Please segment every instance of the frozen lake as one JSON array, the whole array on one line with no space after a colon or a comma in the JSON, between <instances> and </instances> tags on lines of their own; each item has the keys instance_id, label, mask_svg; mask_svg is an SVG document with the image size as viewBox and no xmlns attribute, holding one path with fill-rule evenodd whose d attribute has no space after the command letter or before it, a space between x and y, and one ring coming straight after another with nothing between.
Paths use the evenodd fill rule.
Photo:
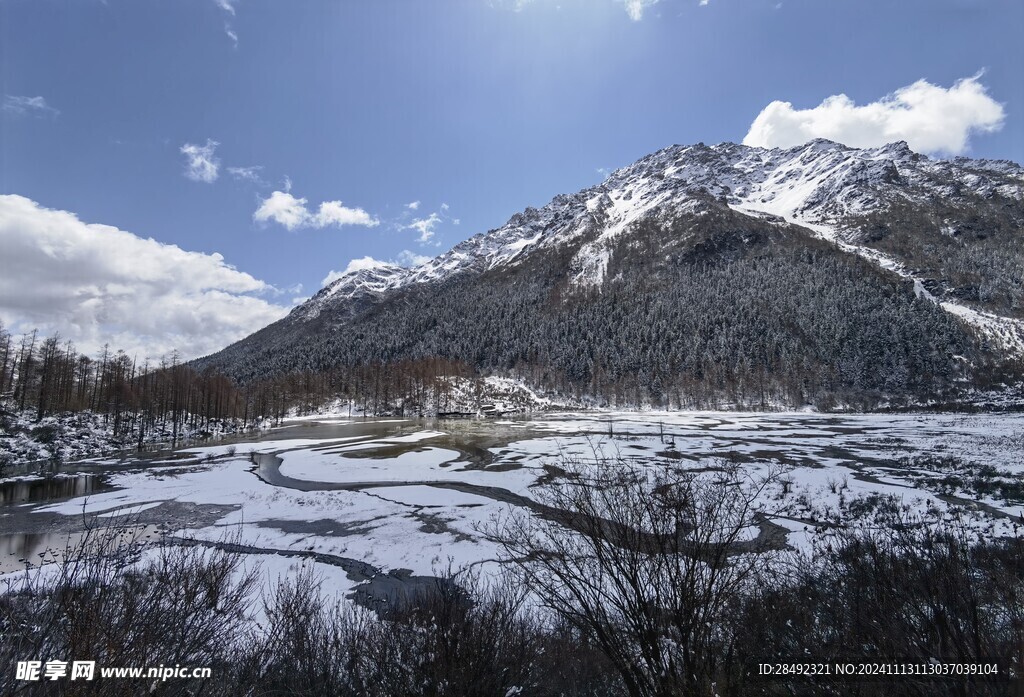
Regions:
<instances>
[{"instance_id":1,"label":"frozen lake","mask_svg":"<svg viewBox=\"0 0 1024 697\"><path fill-rule=\"evenodd\" d=\"M100 525L126 525L207 545L235 536L238 549L260 563L269 579L294 572L299 565L314 565L328 591L365 593L411 577L436 575L447 568L479 567L485 574L495 568L497 549L480 529L511 506L536 510L537 484L558 479L564 460L592 461L596 455L622 459L623 466L707 469L734 463L754 476L775 470L780 481L768 489L758 505L783 545L804 547L814 535L838 525L871 525L882 501L919 516L966 518L980 536L1004 536L1021 524L1024 507L1024 415L857 415L651 412L552 414L513 420L450 420L311 418L290 421L258 436L142 457L99 458L69 466L63 474L49 478L24 477L0 483L0 572L10 572L52 557L39 556L80 532L85 517Z\"/></svg>"}]
</instances>

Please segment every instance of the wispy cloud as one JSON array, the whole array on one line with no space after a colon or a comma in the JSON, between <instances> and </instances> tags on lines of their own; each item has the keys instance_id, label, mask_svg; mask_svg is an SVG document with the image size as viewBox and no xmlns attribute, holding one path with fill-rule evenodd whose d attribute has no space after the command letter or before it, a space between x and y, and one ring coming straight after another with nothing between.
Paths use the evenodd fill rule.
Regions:
<instances>
[{"instance_id":1,"label":"wispy cloud","mask_svg":"<svg viewBox=\"0 0 1024 697\"><path fill-rule=\"evenodd\" d=\"M5 95L1 109L6 113L17 116L30 116L55 118L61 113L57 109L50 106L42 96L28 97L30 96Z\"/></svg>"},{"instance_id":2,"label":"wispy cloud","mask_svg":"<svg viewBox=\"0 0 1024 697\"><path fill-rule=\"evenodd\" d=\"M253 215L253 219L258 222L275 222L290 230L306 227L319 228L350 225L373 227L379 225L379 221L362 208L352 208L344 206L341 201L326 201L321 203L315 213L307 207L308 199L293 196L289 191L275 191L268 197L262 200L260 205Z\"/></svg>"},{"instance_id":3,"label":"wispy cloud","mask_svg":"<svg viewBox=\"0 0 1024 697\"><path fill-rule=\"evenodd\" d=\"M430 244L436 233L435 228L442 220L441 216L436 212L432 212L429 216L413 220L406 228L420 232L417 241L421 244Z\"/></svg>"},{"instance_id":4,"label":"wispy cloud","mask_svg":"<svg viewBox=\"0 0 1024 697\"><path fill-rule=\"evenodd\" d=\"M248 167L227 167L228 173L237 180L253 182L260 185L265 184L260 174L263 168L262 166L252 166Z\"/></svg>"},{"instance_id":5,"label":"wispy cloud","mask_svg":"<svg viewBox=\"0 0 1024 697\"><path fill-rule=\"evenodd\" d=\"M632 21L640 21L643 17L644 12L647 7L657 4L660 0L621 0L625 6L627 14ZM706 0L701 3L706 5Z\"/></svg>"},{"instance_id":6,"label":"wispy cloud","mask_svg":"<svg viewBox=\"0 0 1024 697\"><path fill-rule=\"evenodd\" d=\"M238 35L234 30L231 21L236 15L235 5L237 4L237 0L212 0L224 13L227 17L224 24L224 32L231 40L236 49L238 45Z\"/></svg>"},{"instance_id":7,"label":"wispy cloud","mask_svg":"<svg viewBox=\"0 0 1024 697\"><path fill-rule=\"evenodd\" d=\"M435 239L439 226L443 224L459 225L461 221L449 214L450 207L448 203L442 202L437 211L414 218L409 211L417 211L421 206L421 201L415 201L415 206L407 204L406 209L397 223L399 229L414 230L419 234L415 241L421 245L428 246L439 246L440 242Z\"/></svg>"},{"instance_id":8,"label":"wispy cloud","mask_svg":"<svg viewBox=\"0 0 1024 697\"><path fill-rule=\"evenodd\" d=\"M660 2L660 0L611 0L617 3L624 6L627 16L634 21L640 21L643 17L645 9ZM538 0L491 0L490 5L494 7L515 12L520 12L532 5ZM700 0L700 5L706 5L708 0Z\"/></svg>"},{"instance_id":9,"label":"wispy cloud","mask_svg":"<svg viewBox=\"0 0 1024 697\"><path fill-rule=\"evenodd\" d=\"M533 3L535 0L490 0L490 6L502 9L510 10L514 12L520 12L527 6Z\"/></svg>"},{"instance_id":10,"label":"wispy cloud","mask_svg":"<svg viewBox=\"0 0 1024 697\"><path fill-rule=\"evenodd\" d=\"M405 249L400 252L397 259L400 265L410 267L419 266L431 260L433 257L418 254L410 250Z\"/></svg>"},{"instance_id":11,"label":"wispy cloud","mask_svg":"<svg viewBox=\"0 0 1024 697\"><path fill-rule=\"evenodd\" d=\"M853 147L875 147L903 139L916 152L960 154L967 150L972 134L998 131L1005 120L1005 109L989 95L978 74L958 81L947 89L922 79L874 102L858 106L845 94L830 96L812 109L794 109L790 102L773 101L752 122L743 144L764 147L791 147L819 137L837 141Z\"/></svg>"},{"instance_id":12,"label":"wispy cloud","mask_svg":"<svg viewBox=\"0 0 1024 697\"><path fill-rule=\"evenodd\" d=\"M219 175L220 160L215 155L215 151L219 143L208 138L204 146L188 143L181 146L180 152L186 156L185 176L194 181L206 183L212 183L218 179Z\"/></svg>"}]
</instances>

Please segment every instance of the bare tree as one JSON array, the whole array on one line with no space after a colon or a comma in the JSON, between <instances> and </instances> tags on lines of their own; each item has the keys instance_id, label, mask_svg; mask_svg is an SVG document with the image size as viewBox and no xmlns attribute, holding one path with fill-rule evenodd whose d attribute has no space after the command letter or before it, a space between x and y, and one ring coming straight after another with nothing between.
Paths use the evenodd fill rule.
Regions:
<instances>
[{"instance_id":1,"label":"bare tree","mask_svg":"<svg viewBox=\"0 0 1024 697\"><path fill-rule=\"evenodd\" d=\"M99 666L137 666L178 665L210 667L221 676L244 640L250 599L256 584L257 570L242 568L240 556L216 549L195 549L162 543L148 548L137 524L105 528L88 527L82 540L69 540L64 552L52 551L42 560L51 564L6 579L0 590L0 665L11 666L23 660L95 660ZM97 673L96 680L62 684L60 694L117 696L141 694L178 695L195 694L202 681L142 682L135 680L104 679ZM4 694L38 694L36 683L13 680L13 671L0 672L0 691Z\"/></svg>"},{"instance_id":2,"label":"bare tree","mask_svg":"<svg viewBox=\"0 0 1024 697\"><path fill-rule=\"evenodd\" d=\"M772 536L759 529L760 517L754 502L773 476L751 479L736 467L718 464L700 473L598 457L594 463L563 462L568 478L546 484L538 496L543 507L563 513L542 516L515 510L491 528L523 585L533 590L545 606L593 641L617 669L630 696L711 695L728 662L734 661L734 641L726 618L737 612L745 591L767 568L768 556L759 553L771 546Z\"/></svg>"}]
</instances>

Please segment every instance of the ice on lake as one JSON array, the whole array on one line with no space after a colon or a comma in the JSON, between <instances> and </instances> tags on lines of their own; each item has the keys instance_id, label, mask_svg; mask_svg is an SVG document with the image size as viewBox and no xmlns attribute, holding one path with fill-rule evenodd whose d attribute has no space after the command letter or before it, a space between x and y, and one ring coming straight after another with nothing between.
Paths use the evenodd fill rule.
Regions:
<instances>
[{"instance_id":1,"label":"ice on lake","mask_svg":"<svg viewBox=\"0 0 1024 697\"><path fill-rule=\"evenodd\" d=\"M884 497L915 516L964 516L981 536L1005 536L1021 523L1024 464L1024 415L904 414L871 415L730 413L546 413L525 419L480 420L350 419L328 416L295 420L262 435L179 451L174 459L147 459L104 469L103 459L80 464L103 478L104 487L77 495L74 487L63 487L64 496L3 506L0 538L55 527L67 531L85 514L103 516L106 525L127 514L146 524L160 523L169 534L211 543L230 533L255 554L279 560L267 565L278 572L304 564L321 565L340 591L353 584L312 557L365 563L383 572L404 569L421 576L475 564L492 569L499 552L484 532L491 519L536 498L539 482L550 481L564 462L611 458L625 467L703 470L717 464L734 465L753 478L774 471L780 480L764 492L761 510L783 529L790 546L803 547L829 526L871 525L873 507ZM7 544L0 570L11 571L13 558L26 551Z\"/></svg>"}]
</instances>

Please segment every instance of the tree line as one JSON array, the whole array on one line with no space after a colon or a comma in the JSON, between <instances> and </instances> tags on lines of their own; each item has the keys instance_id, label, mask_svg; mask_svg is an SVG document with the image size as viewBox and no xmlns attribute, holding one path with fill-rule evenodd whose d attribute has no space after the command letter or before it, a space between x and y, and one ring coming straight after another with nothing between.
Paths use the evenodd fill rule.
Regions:
<instances>
[{"instance_id":1,"label":"tree line","mask_svg":"<svg viewBox=\"0 0 1024 697\"><path fill-rule=\"evenodd\" d=\"M100 416L116 436L130 437L141 445L155 431L175 442L185 432L205 432L230 421L239 427L254 426L269 420L278 423L290 413L311 413L332 403L340 403L356 414L381 414L395 411L415 417L443 413L455 408L454 378L470 379L475 373L466 363L439 358L339 366L320 371L297 371L239 385L229 377L211 367L200 369L181 360L176 352L155 362L141 360L106 345L95 357L78 351L72 342L63 340L56 334L42 338L35 329L17 338L0 325L0 405L39 423L48 416L87 411Z\"/></svg>"},{"instance_id":2,"label":"tree line","mask_svg":"<svg viewBox=\"0 0 1024 697\"><path fill-rule=\"evenodd\" d=\"M228 377L211 370L199 372L181 360L176 352L154 363L139 360L122 350L113 350L106 344L96 357L79 352L71 341L62 340L58 333L42 338L35 329L17 339L0 324L0 392L5 408L41 421L47 416L85 411L100 415L116 436L132 435L141 444L151 432L160 430L176 441L184 430L202 430L228 420L254 424L273 412L282 410L280 390L269 384L261 389L239 390Z\"/></svg>"}]
</instances>

